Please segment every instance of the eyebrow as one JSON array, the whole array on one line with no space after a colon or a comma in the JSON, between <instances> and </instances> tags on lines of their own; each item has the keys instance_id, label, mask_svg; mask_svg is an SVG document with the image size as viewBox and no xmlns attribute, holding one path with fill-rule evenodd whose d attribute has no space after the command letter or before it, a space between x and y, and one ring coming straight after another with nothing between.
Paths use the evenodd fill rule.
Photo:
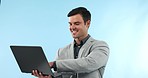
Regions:
<instances>
[{"instance_id":1,"label":"eyebrow","mask_svg":"<svg viewBox=\"0 0 148 78\"><path fill-rule=\"evenodd\" d=\"M78 21L76 22L73 23L82 23ZM71 24L71 22L67 22L70 24Z\"/></svg>"},{"instance_id":2,"label":"eyebrow","mask_svg":"<svg viewBox=\"0 0 148 78\"><path fill-rule=\"evenodd\" d=\"M76 22L73 23L82 23L78 21Z\"/></svg>"}]
</instances>

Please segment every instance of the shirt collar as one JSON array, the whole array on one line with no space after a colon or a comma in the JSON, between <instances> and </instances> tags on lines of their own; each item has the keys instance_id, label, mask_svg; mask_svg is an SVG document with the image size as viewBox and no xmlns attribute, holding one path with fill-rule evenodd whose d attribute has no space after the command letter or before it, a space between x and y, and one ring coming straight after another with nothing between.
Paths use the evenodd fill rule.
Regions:
<instances>
[{"instance_id":1,"label":"shirt collar","mask_svg":"<svg viewBox=\"0 0 148 78\"><path fill-rule=\"evenodd\" d=\"M88 33L88 36L81 40L83 41L80 42L80 45L77 46L83 46L81 45L85 44L85 42L89 39L90 35ZM76 47L77 44L75 40L74 39L74 44Z\"/></svg>"}]
</instances>

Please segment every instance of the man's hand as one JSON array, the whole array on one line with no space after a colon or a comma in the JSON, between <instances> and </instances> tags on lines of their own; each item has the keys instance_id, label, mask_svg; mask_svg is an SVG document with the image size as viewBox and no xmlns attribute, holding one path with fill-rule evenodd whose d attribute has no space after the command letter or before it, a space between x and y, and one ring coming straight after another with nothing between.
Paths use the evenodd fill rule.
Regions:
<instances>
[{"instance_id":1,"label":"man's hand","mask_svg":"<svg viewBox=\"0 0 148 78\"><path fill-rule=\"evenodd\" d=\"M57 61L52 61L54 62L49 62L50 67L54 69L54 71L57 71L56 62Z\"/></svg>"},{"instance_id":2,"label":"man's hand","mask_svg":"<svg viewBox=\"0 0 148 78\"><path fill-rule=\"evenodd\" d=\"M49 75L50 76L45 76L40 72L37 70L32 70L32 75L33 75L39 78L53 78ZM49 62L49 66L52 68L53 68L54 62Z\"/></svg>"},{"instance_id":3,"label":"man's hand","mask_svg":"<svg viewBox=\"0 0 148 78\"><path fill-rule=\"evenodd\" d=\"M42 76L44 75L40 72L37 71L39 70L34 70L32 71L32 75L33 75L39 78L52 78L50 75L46 76Z\"/></svg>"},{"instance_id":4,"label":"man's hand","mask_svg":"<svg viewBox=\"0 0 148 78\"><path fill-rule=\"evenodd\" d=\"M53 66L54 62L49 62L50 67L53 68Z\"/></svg>"}]
</instances>

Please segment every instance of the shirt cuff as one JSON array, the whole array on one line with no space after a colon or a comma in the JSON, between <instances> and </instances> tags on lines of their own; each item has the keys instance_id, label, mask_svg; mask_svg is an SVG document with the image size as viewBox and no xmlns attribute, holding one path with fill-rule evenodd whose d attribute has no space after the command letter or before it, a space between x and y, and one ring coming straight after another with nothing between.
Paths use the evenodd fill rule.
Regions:
<instances>
[{"instance_id":1,"label":"shirt cuff","mask_svg":"<svg viewBox=\"0 0 148 78\"><path fill-rule=\"evenodd\" d=\"M57 71L56 61L54 61L53 64L52 69L53 67L54 71Z\"/></svg>"}]
</instances>

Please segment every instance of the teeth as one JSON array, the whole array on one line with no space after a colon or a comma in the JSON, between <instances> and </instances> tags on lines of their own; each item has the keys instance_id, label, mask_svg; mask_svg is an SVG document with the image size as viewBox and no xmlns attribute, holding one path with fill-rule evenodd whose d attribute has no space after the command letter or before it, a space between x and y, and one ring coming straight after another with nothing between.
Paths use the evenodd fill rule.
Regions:
<instances>
[{"instance_id":1,"label":"teeth","mask_svg":"<svg viewBox=\"0 0 148 78\"><path fill-rule=\"evenodd\" d=\"M76 31L71 31L74 33L76 33Z\"/></svg>"},{"instance_id":2,"label":"teeth","mask_svg":"<svg viewBox=\"0 0 148 78\"><path fill-rule=\"evenodd\" d=\"M73 31L72 29L72 33L75 34L78 32L74 30Z\"/></svg>"}]
</instances>

